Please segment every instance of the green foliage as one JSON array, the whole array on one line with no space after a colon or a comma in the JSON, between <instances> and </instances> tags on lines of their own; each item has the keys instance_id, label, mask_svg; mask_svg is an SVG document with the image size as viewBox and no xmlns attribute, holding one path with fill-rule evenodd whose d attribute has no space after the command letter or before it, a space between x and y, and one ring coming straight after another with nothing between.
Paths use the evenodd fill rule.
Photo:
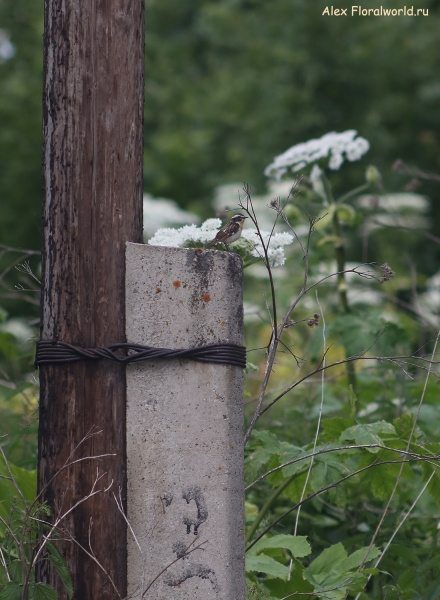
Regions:
<instances>
[{"instance_id":1,"label":"green foliage","mask_svg":"<svg viewBox=\"0 0 440 600\"><path fill-rule=\"evenodd\" d=\"M30 380L33 372L34 342L31 338L34 333L25 320L8 318L6 311L2 311L3 317L0 327L0 417L2 425L0 429L0 435L3 435L2 446L9 460L14 464L27 470L32 470L36 467L37 445L37 423L36 419L37 403L37 386Z\"/></svg>"},{"instance_id":2,"label":"green foliage","mask_svg":"<svg viewBox=\"0 0 440 600\"><path fill-rule=\"evenodd\" d=\"M267 590L273 598L283 598L295 593L340 600L360 594L362 600L383 598L434 598L437 588L431 583L437 575L436 559L440 559L436 514L440 496L438 469L439 443L436 438L440 405L434 382L426 372L434 368L415 359L421 333L431 339L436 336L417 317L406 315L386 303L386 294L374 293L374 302L362 300L380 286L406 286L399 272L390 281L390 267L370 265L362 273L367 282L358 282L355 275L328 276L336 267L328 265L333 252L338 271L354 268L346 262L347 226L358 227L372 217L355 198L364 190L365 184L339 201L333 199L329 182L321 175L322 188L305 178L301 185L304 192L303 209L325 216L319 223L308 254L310 282L319 282L319 306L310 297L305 311L299 304L290 315L296 327L282 334L284 342L277 355L269 385L276 391L266 394L265 405L276 402L261 418L249 441L245 464L249 511L247 516L248 576L260 590ZM303 273L287 269L276 281L277 308L280 315L293 300L287 290L300 285ZM305 535L311 551L300 556L289 552L285 541L283 548L276 547L279 536L301 540ZM403 216L411 203L416 213L423 205L418 197L401 203L398 197L393 209ZM325 319L314 331L299 328L319 308ZM252 346L264 346L264 335L270 335L270 328L260 326L260 337L255 340L255 329L248 328ZM248 381L249 397L259 395L252 380ZM290 258L298 266L303 255L297 250ZM268 355L261 355L260 382ZM427 359L433 347L432 340L424 350ZM355 289L360 290L359 300L353 303ZM349 199L357 208L347 209ZM356 358L344 365L344 357ZM322 373L323 355L327 369ZM380 357L394 357L389 362Z\"/></svg>"},{"instance_id":3,"label":"green foliage","mask_svg":"<svg viewBox=\"0 0 440 600\"><path fill-rule=\"evenodd\" d=\"M55 543L47 540L48 534L54 540L57 536L48 524L51 514L49 507L36 501L36 472L19 468L6 461L4 455L0 465L0 549L1 553L0 568L0 599L5 600L18 598L22 600L56 600L57 596L55 589L47 584L35 583L35 561L40 553L40 560L47 560L51 562L64 585L69 598L73 598L73 585L65 560ZM46 547L46 556L41 556L42 544Z\"/></svg>"}]
</instances>

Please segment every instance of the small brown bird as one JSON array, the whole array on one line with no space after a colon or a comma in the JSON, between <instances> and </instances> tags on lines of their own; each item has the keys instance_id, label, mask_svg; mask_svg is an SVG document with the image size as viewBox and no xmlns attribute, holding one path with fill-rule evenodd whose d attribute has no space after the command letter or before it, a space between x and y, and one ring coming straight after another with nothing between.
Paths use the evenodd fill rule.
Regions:
<instances>
[{"instance_id":1,"label":"small brown bird","mask_svg":"<svg viewBox=\"0 0 440 600\"><path fill-rule=\"evenodd\" d=\"M230 222L228 223L219 231L214 239L204 246L204 248L208 248L215 245L219 243L223 243L229 252L229 245L240 238L242 231L244 222L247 217L239 214L233 216Z\"/></svg>"}]
</instances>

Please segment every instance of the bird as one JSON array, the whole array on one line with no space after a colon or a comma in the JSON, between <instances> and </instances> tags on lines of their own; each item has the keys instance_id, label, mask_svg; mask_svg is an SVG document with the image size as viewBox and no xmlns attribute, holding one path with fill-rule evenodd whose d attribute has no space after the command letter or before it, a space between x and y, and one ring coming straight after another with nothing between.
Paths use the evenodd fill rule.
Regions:
<instances>
[{"instance_id":1,"label":"bird","mask_svg":"<svg viewBox=\"0 0 440 600\"><path fill-rule=\"evenodd\" d=\"M231 221L221 228L213 240L206 244L203 248L208 248L222 242L226 248L229 252L229 244L239 239L242 233L243 226L244 222L247 217L240 214L237 214L232 217Z\"/></svg>"}]
</instances>

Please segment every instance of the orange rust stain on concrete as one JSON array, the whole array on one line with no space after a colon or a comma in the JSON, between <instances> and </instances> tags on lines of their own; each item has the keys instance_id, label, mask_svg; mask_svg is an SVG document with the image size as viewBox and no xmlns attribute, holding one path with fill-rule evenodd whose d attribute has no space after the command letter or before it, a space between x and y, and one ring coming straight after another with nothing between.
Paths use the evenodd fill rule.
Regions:
<instances>
[{"instance_id":1,"label":"orange rust stain on concrete","mask_svg":"<svg viewBox=\"0 0 440 600\"><path fill-rule=\"evenodd\" d=\"M211 299L210 295L208 293L204 293L206 294L203 294L202 298L205 302L209 302Z\"/></svg>"},{"instance_id":2,"label":"orange rust stain on concrete","mask_svg":"<svg viewBox=\"0 0 440 600\"><path fill-rule=\"evenodd\" d=\"M161 288L160 287L156 287L156 293L157 293L161 292Z\"/></svg>"},{"instance_id":3,"label":"orange rust stain on concrete","mask_svg":"<svg viewBox=\"0 0 440 600\"><path fill-rule=\"evenodd\" d=\"M221 327L224 327L225 326L225 322L223 320L221 323Z\"/></svg>"},{"instance_id":4,"label":"orange rust stain on concrete","mask_svg":"<svg viewBox=\"0 0 440 600\"><path fill-rule=\"evenodd\" d=\"M173 282L173 286L176 288L182 287L181 286L181 282L178 280L177 280Z\"/></svg>"}]
</instances>

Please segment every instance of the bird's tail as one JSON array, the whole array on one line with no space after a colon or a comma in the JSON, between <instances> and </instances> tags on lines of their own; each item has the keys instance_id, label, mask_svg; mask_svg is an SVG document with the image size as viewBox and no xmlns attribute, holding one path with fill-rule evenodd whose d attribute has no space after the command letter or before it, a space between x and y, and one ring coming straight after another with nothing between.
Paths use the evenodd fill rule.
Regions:
<instances>
[{"instance_id":1,"label":"bird's tail","mask_svg":"<svg viewBox=\"0 0 440 600\"><path fill-rule=\"evenodd\" d=\"M211 240L211 241L204 245L203 248L205 249L215 245L219 242L215 240Z\"/></svg>"}]
</instances>

